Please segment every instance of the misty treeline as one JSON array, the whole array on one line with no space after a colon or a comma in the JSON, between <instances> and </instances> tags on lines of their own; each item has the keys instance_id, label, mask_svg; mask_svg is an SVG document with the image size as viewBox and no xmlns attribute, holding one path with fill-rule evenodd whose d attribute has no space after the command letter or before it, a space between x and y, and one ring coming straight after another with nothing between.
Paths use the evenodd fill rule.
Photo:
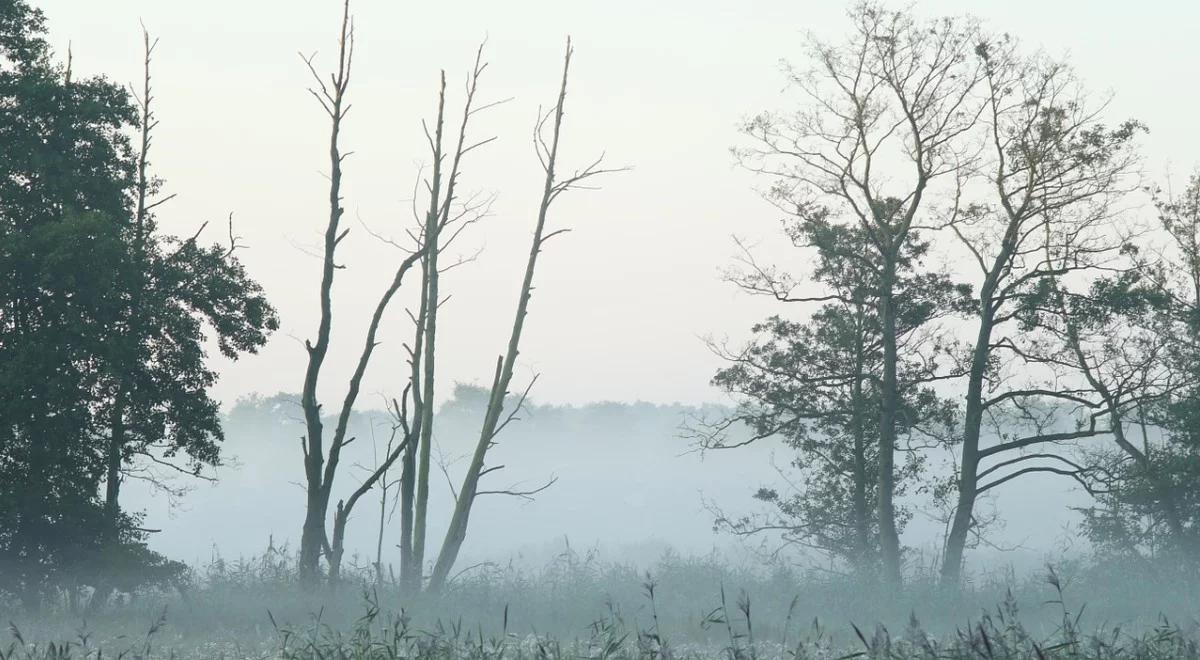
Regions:
<instances>
[{"instance_id":1,"label":"misty treeline","mask_svg":"<svg viewBox=\"0 0 1200 660\"><path fill-rule=\"evenodd\" d=\"M1090 94L1068 64L964 17L924 21L867 2L850 10L851 32L840 41L810 40L807 67L789 70L793 105L749 119L736 159L761 177L797 255L788 267L771 265L746 242L728 278L743 290L779 302L783 310L754 326L748 345L712 344L727 362L713 381L738 401L733 414L692 424L688 431L705 451L779 438L793 451L785 488L762 488L759 515L718 514L718 527L745 536L764 534L827 556L834 569L898 592L912 564L901 534L915 515L932 515L944 525L941 580L951 591L963 583L966 551L989 542L989 529L1003 519L987 499L1036 475L1061 475L1092 496L1081 518L1093 547L1123 561L1166 560L1190 567L1197 554L1197 377L1200 373L1200 178L1176 195L1143 180L1138 152L1139 121L1110 118L1105 97ZM221 462L223 437L208 356L213 345L229 359L255 353L280 325L275 311L241 261L235 218L220 223L220 241L205 240L206 225L168 232L157 215L172 198L150 165L156 119L151 71L156 41L144 33L144 78L128 89L103 77L73 77L71 53L58 59L48 46L42 13L17 0L0 4L0 563L0 590L29 604L88 584L102 594L151 583L183 585L186 566L150 551L142 514L121 506L121 485L135 479L174 495L174 473L205 480ZM489 384L467 465L455 478L434 472L435 399L447 386L437 371L439 311L449 298L440 276L472 259L454 255L458 239L486 220L493 198L462 177L471 158L497 138L475 131L475 119L499 103L485 91L487 65L482 45L463 81L441 72L425 112L426 164L414 182L412 212L389 232L353 231L393 249L390 280L379 282L363 336L343 349L332 338L351 305L339 305L338 273L355 265L343 198L355 55L354 23L349 2L342 3L333 58L300 57L312 76L313 128L326 138L327 196L312 215L323 219L316 329L309 330L294 373L303 421L293 471L302 486L305 516L298 521L298 581L311 592L341 584L348 525L379 525L374 574L411 594L444 590L467 537L474 504L483 496L532 497L554 483L510 486L488 453L521 410L534 383L513 381L542 249L566 231L551 214L559 196L614 171L600 159L565 168L559 158L573 49L567 41L556 97L536 117L532 145L542 168L532 234L511 318L474 321L500 333L496 363L480 367ZM367 371L389 374L390 435L365 474L348 475L341 463ZM328 357L349 353L351 376L328 402ZM405 347L403 364L379 364L375 349L384 340ZM450 480L451 506L431 508L431 480ZM396 576L381 558L385 540L401 552ZM355 487L335 501L335 483ZM447 531L430 539L430 520Z\"/></svg>"},{"instance_id":2,"label":"misty treeline","mask_svg":"<svg viewBox=\"0 0 1200 660\"><path fill-rule=\"evenodd\" d=\"M989 529L1004 513L988 508L986 498L1042 474L1072 480L1092 498L1081 511L1084 534L1100 554L1125 565L1162 559L1190 568L1196 560L1200 509L1200 389L1200 177L1180 192L1160 189L1142 178L1137 143L1143 124L1109 116L1106 97L1090 94L1067 63L966 17L925 20L867 2L850 11L853 28L843 41L809 40L807 66L786 70L796 105L746 120L736 159L767 182L764 197L781 211L785 236L799 251L789 266L775 266L745 242L727 278L742 290L778 301L781 311L754 326L749 343L712 342L727 363L712 381L740 401L736 413L692 426L699 443L712 450L777 436L795 449L785 488L762 488L756 496L769 504L758 515L720 514L718 524L740 535L779 534L783 541L822 553L838 569L895 588L904 581L907 556L899 535L914 515L931 516L945 528L939 565L943 585L956 589L963 578L965 550L988 543ZM755 429L752 440L730 441L726 432L744 423Z\"/></svg>"},{"instance_id":3,"label":"misty treeline","mask_svg":"<svg viewBox=\"0 0 1200 660\"><path fill-rule=\"evenodd\" d=\"M171 495L178 494L170 473L212 480L205 468L220 466L222 433L217 402L208 395L217 375L206 363L210 340L229 358L255 352L279 326L275 311L242 265L233 215L228 219L227 242L204 244L204 224L182 239L160 228L155 210L172 199L150 168L155 117L151 70L156 41L144 31L144 80L126 89L102 77L73 78L71 54L58 62L46 41L43 13L19 0L0 6L0 214L0 266L3 270L0 321L0 589L33 606L53 592L75 597L85 584L101 595L88 602L103 605L107 593L153 583L181 585L185 566L149 551L141 514L121 508L121 483L141 479ZM496 362L475 448L448 512L429 512L438 312L447 299L439 276L469 259L441 260L458 236L487 217L492 197L461 191L460 173L470 155L496 138L471 136L472 119L499 102L481 101L477 90L487 68L481 45L456 112L442 72L431 119L420 123L428 142L428 164L417 179L412 223L401 222L400 239L366 232L396 249L394 277L383 283L347 385L326 429L329 413L317 394L335 317L335 276L354 259L339 248L351 229L344 224L342 128L349 110L355 30L348 0L343 6L332 74L319 73L315 56L301 58L313 76L311 93L328 120L328 199L318 292L319 323L296 373L305 423L296 472L304 475L306 515L300 528L299 580L307 589L338 585L346 527L356 506L372 489L399 494L400 581L407 589L437 591L444 585L463 545L476 498L489 495L529 497L552 484L526 489L486 483L501 467L486 460L502 429L515 420L533 383L512 391L514 369L530 304L538 256L550 240L569 231L550 222L551 206L562 194L611 171L599 159L569 171L558 162L572 46L567 42L557 97L536 119L533 143L544 173L532 237L507 340ZM406 348L408 359L393 384L391 437L384 455L347 498L330 502L342 449L355 440L346 433L364 376L386 331ZM385 313L404 287L415 289L410 332L385 328ZM446 515L449 527L431 562L425 559L429 515Z\"/></svg>"}]
</instances>

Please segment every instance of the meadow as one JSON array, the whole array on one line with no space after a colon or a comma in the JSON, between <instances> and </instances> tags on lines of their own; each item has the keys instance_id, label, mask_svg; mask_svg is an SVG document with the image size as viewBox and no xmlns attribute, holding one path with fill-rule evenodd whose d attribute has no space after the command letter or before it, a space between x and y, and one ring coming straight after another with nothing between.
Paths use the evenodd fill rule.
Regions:
<instances>
[{"instance_id":1,"label":"meadow","mask_svg":"<svg viewBox=\"0 0 1200 660\"><path fill-rule=\"evenodd\" d=\"M1121 566L1067 559L1027 576L1003 569L976 576L961 594L940 591L932 575L912 575L902 596L878 592L845 577L813 570L737 562L718 555L687 557L668 552L648 570L570 547L538 571L491 563L469 568L440 595L404 595L389 574L359 561L338 588L309 594L296 589L294 556L286 549L271 548L255 557L236 560L216 559L196 569L179 586L141 591L117 602L94 604L83 600L48 604L34 613L9 603L0 614L9 625L8 640L0 646L0 659L79 658L730 658L1200 658L1200 637L1195 616L1200 600L1193 577L1157 565Z\"/></svg>"}]
</instances>

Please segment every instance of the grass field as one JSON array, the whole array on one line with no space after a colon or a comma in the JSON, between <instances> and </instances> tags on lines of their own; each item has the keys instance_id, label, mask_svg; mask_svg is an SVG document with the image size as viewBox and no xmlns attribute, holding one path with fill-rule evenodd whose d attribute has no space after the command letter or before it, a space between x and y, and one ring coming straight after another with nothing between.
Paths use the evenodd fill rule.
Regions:
<instances>
[{"instance_id":1,"label":"grass field","mask_svg":"<svg viewBox=\"0 0 1200 660\"><path fill-rule=\"evenodd\" d=\"M788 569L741 566L715 556L688 558L667 554L648 571L568 550L537 572L496 565L478 566L464 573L439 598L403 596L389 578L377 583L372 571L359 570L333 593L306 594L294 589L293 561L286 552L272 551L241 562L218 560L196 570L190 588L138 592L131 602L83 609L52 602L35 613L9 605L1 613L10 624L9 639L0 644L0 660L34 658L731 658L1200 658L1200 597L1191 578L1151 567L1115 572L1111 566L1066 562L1035 575L1019 577L1008 571L979 576L961 594L947 595L922 576L914 576L901 596L858 587L844 578Z\"/></svg>"}]
</instances>

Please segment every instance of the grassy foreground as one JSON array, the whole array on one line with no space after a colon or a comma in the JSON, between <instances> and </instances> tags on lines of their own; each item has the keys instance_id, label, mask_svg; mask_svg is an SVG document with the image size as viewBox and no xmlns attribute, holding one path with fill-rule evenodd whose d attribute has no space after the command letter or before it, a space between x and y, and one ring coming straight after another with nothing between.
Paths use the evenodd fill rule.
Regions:
<instances>
[{"instance_id":1,"label":"grassy foreground","mask_svg":"<svg viewBox=\"0 0 1200 660\"><path fill-rule=\"evenodd\" d=\"M537 572L489 564L463 574L439 598L402 596L390 579L376 580L372 571L361 570L335 593L305 594L294 589L293 563L286 553L273 550L251 560L228 562L218 559L196 572L192 588L139 592L131 602L83 609L48 602L38 613L0 604L0 621L10 622L7 640L0 642L0 660L44 658L475 658L479 659L570 658L929 658L1102 658L1200 658L1199 597L1193 580L1157 569L1114 572L1111 566L1067 564L1021 580L1010 573L979 577L964 593L949 598L928 579L914 577L902 596L874 592L838 579L777 568L769 571L730 564L716 557L692 558L665 555L649 573L568 550Z\"/></svg>"}]
</instances>

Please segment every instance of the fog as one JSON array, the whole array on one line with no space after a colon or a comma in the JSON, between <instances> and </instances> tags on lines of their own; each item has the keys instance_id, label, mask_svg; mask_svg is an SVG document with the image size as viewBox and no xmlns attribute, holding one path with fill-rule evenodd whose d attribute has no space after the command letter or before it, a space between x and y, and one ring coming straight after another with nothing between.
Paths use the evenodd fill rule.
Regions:
<instances>
[{"instance_id":1,"label":"fog","mask_svg":"<svg viewBox=\"0 0 1200 660\"><path fill-rule=\"evenodd\" d=\"M548 102L565 34L579 49L573 85L569 155L577 161L600 152L635 169L563 202L560 212L576 230L545 256L518 377L539 379L532 395L540 403L648 402L668 406L639 419L636 432L576 427L564 438L533 417L511 428L502 448L537 462L509 461L516 480L558 475L553 495L533 503L489 502L497 515L480 516L469 543L491 558L566 536L585 544L605 538L616 547L671 537L682 550L704 551L720 543L700 505L701 492L736 500L773 474L761 463L771 448L730 453L705 463L677 433L685 406L730 404L708 381L721 364L703 338L742 338L751 324L776 309L767 301L740 294L720 276L737 252L730 236L741 236L782 266L804 267L778 232L778 213L754 192L762 182L734 166L727 148L739 144L738 120L781 104L781 59L804 65L803 36L843 34L845 7L840 3L761 2L735 8L713 3L524 3L518 11L487 2L404 4L361 2L354 6L359 47L347 136L348 262L336 285L334 339L321 394L340 398L375 298L389 277L395 252L366 231L396 236L411 214L412 184L425 160L419 121L434 111L436 72L445 68L456 93L477 44L486 39L488 98L515 98L484 117L481 133L500 135L467 174L464 187L500 193L491 217L472 231L456 254L478 258L446 276L441 381L483 384L504 339L535 199L538 164L526 136L540 104ZM178 197L160 211L165 229L188 235L207 220L214 241L231 211L246 250L240 255L281 313L282 328L259 354L233 362L214 356L222 376L214 391L230 412L244 397L300 390L304 341L315 331L324 128L298 51L331 63L337 3L212 2L196 7L128 0L100 3L42 0L58 49L71 45L76 71L132 81L139 77L139 19L160 39L155 82L161 124L154 166ZM1190 76L1186 31L1200 16L1194 3L1012 2L967 7L949 0L921 2L920 13L929 16L973 12L990 25L1069 59L1093 89L1115 91L1107 112L1113 117L1136 116L1152 127L1143 147L1147 175L1185 177L1200 146L1188 109L1200 103L1195 86L1173 84ZM296 540L299 498L267 497L244 519L221 512L262 479L262 492L300 480L299 411L283 409L270 435L247 431L232 417L225 451L238 462L220 469L220 486L199 485L174 510L148 495L148 526L165 529L152 543L172 556L204 557L213 542L229 553L250 552L268 539ZM1046 512L1037 504L1072 488L1048 478L1005 493L1003 545L1025 545L1038 552L1054 549L1075 517L1066 506ZM369 405L399 393L394 371L405 360L400 339L385 338L362 387ZM573 452L605 457L626 496L598 498L569 470L589 463ZM602 502L604 532L567 516L574 500L596 505ZM910 533L916 546L934 542L936 524L916 520ZM640 511L661 510L672 534L658 534ZM449 455L471 434L438 433ZM404 328L403 310L390 311L385 332ZM633 456L606 445L637 440ZM669 501L645 500L666 482ZM214 519L223 520L219 533L200 530ZM440 402L453 395L448 385L435 393ZM500 519L523 533L503 534ZM369 455L361 438L356 461ZM361 523L350 533L371 536Z\"/></svg>"},{"instance_id":2,"label":"fog","mask_svg":"<svg viewBox=\"0 0 1200 660\"><path fill-rule=\"evenodd\" d=\"M339 1L28 0L47 15L53 91L93 77L141 89L145 30L153 37L154 150L139 164L136 120L121 118L107 140L132 139L128 162L101 163L135 222L114 225L120 253L147 272L201 244L224 244L170 276L122 275L90 313L77 290L107 286L101 230L9 246L26 228L0 204L0 264L15 274L0 297L68 319L41 336L0 312L0 359L17 354L0 378L14 413L0 420L0 476L30 482L0 494L0 620L11 614L13 641L0 658L32 658L78 629L80 656L100 660L84 622L95 621L104 657L441 657L834 657L851 647L876 657L985 657L1044 658L1043 651L1130 649L1112 657L1197 657L1200 514L1193 407L1200 398L1200 251L1200 160L1194 2L920 0L891 18L974 15L996 40L963 47L943 72L979 59L963 113L940 97L927 105L853 98L854 122L802 84L838 58L805 45L813 38L845 43L854 16L874 21L873 4L771 0L349 2L354 49L345 107L337 95ZM88 153L44 153L42 95L8 85L0 118L34 135L0 184L41 194L46 161L89 164ZM1048 61L1069 63L1089 97L1010 101ZM902 117L878 142L896 141L851 193L858 155L841 168L819 164L864 146L887 111ZM1040 158L1070 163L1030 191L1051 200L1023 219L1006 197L1009 181L1044 176ZM94 220L84 185L32 204L53 210L46 226ZM1001 114L1025 108L1046 153L1001 144ZM439 74L445 75L447 145L469 98L470 153L440 151ZM78 369L77 429L43 392ZM152 284L179 327L135 329ZM1030 58L985 95L1010 34ZM892 83L895 40L874 36L880 90ZM808 493L829 512L788 509L776 494ZM821 110L861 136L828 140ZM912 33L917 52L941 34L933 23ZM0 83L16 57L0 32ZM919 132L948 130L927 156ZM1072 181L1072 173L1117 162L1109 172ZM139 349L159 349L142 379ZM80 469L76 485L46 455ZM803 140L827 140L830 152L806 152ZM972 442L962 411L978 403ZM774 337L768 317L798 324ZM981 218L1014 222L991 236ZM78 495L81 524L61 514ZM778 155L797 158L778 170L762 163ZM946 562L956 537L967 559ZM201 421L183 433L172 415ZM776 149L746 156L755 139ZM897 548L884 528L901 521ZM1075 196L1057 207L1059 182ZM202 444L219 435L219 459ZM212 293L198 303L177 290ZM263 308L237 307L260 294Z\"/></svg>"},{"instance_id":3,"label":"fog","mask_svg":"<svg viewBox=\"0 0 1200 660\"><path fill-rule=\"evenodd\" d=\"M781 546L776 537L739 539L713 530L714 506L725 514L756 513L765 506L751 497L760 486L786 488L793 451L777 441L763 441L738 449L700 451L687 430L699 420L729 413L721 407L604 402L580 405L543 405L532 401L491 454L505 469L493 476L492 489L527 490L555 480L548 490L530 499L495 494L480 501L464 551L463 567L485 562L539 568L569 546L579 551L598 550L605 559L650 568L669 550L689 557L715 553L735 563L760 563ZM157 473L189 491L169 498L151 484L132 482L130 502L147 513L147 525L161 530L151 539L154 549L201 567L218 556L230 560L260 556L270 543L293 546L305 511L298 440L300 432L298 396L279 395L241 400L225 418L227 464L214 472L214 484ZM1003 491L980 508L1002 512L1004 524L989 537L998 549L982 548L974 558L983 566L1012 566L1031 573L1069 549L1076 557L1087 549L1075 539L1078 516L1070 507L1086 505L1086 497L1064 479L1036 475L1016 488ZM461 384L439 412L435 456L450 477L435 479L432 510L446 510L452 502L449 483L461 481L462 466L476 438L487 392ZM356 414L349 434L357 439L342 457L345 464L354 466L337 485L335 499L346 498L383 452L394 421L387 411L365 409ZM374 562L378 528L378 493L359 506L348 533L348 554L358 554L361 565ZM944 532L939 512L925 507L910 524L905 542L934 556ZM396 563L395 488L389 498L383 553L385 563ZM825 559L796 547L784 557L797 566L821 565ZM434 520L431 539L442 538L445 520ZM750 436L740 428L737 439Z\"/></svg>"}]
</instances>

